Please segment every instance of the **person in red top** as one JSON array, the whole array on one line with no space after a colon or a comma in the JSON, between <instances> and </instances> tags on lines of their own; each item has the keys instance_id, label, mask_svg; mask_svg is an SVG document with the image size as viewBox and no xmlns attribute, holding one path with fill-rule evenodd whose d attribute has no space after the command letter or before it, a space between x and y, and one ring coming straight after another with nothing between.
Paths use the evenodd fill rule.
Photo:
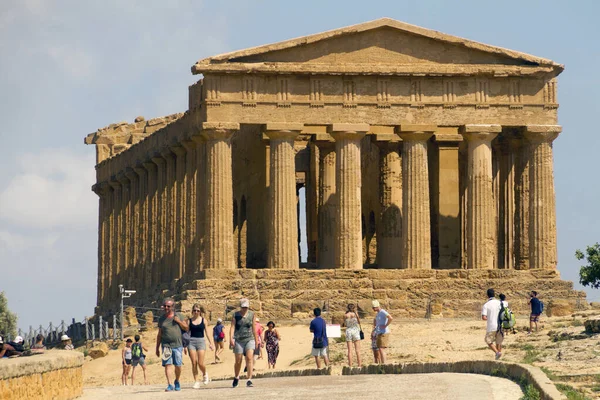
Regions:
<instances>
[{"instance_id":1,"label":"person in red top","mask_svg":"<svg viewBox=\"0 0 600 400\"><path fill-rule=\"evenodd\" d=\"M264 347L264 343L262 339L264 328L261 324L260 324L258 316L255 321L257 334L258 341L259 347L258 345L254 352L254 356L255 360L257 359L261 359L263 358L262 349Z\"/></svg>"}]
</instances>

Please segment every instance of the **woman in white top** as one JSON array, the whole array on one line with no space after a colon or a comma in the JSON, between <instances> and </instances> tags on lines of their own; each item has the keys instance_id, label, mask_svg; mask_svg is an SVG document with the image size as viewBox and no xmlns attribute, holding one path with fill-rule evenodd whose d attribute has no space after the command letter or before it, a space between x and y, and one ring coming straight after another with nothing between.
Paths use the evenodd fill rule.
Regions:
<instances>
[{"instance_id":1,"label":"woman in white top","mask_svg":"<svg viewBox=\"0 0 600 400\"><path fill-rule=\"evenodd\" d=\"M352 343L354 346L358 367L361 367L360 348L360 333L361 331L360 326L360 322L358 314L355 309L355 304L348 304L347 309L345 316L344 325L347 328L345 333L347 346L348 364L352 368Z\"/></svg>"}]
</instances>

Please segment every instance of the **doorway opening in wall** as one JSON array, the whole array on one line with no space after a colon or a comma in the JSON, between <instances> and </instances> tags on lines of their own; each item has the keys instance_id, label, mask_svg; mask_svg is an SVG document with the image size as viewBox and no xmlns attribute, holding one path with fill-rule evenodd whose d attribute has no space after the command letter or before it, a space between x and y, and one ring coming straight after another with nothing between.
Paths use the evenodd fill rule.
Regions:
<instances>
[{"instance_id":1,"label":"doorway opening in wall","mask_svg":"<svg viewBox=\"0 0 600 400\"><path fill-rule=\"evenodd\" d=\"M308 256L307 224L306 199L306 192L304 184L297 184L298 213L298 219L299 251L300 263L306 263Z\"/></svg>"}]
</instances>

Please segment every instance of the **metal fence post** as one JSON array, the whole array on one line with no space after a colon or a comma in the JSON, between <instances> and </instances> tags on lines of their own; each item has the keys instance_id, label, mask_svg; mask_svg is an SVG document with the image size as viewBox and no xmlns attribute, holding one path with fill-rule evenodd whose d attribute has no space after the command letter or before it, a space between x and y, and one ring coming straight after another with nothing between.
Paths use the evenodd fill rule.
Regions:
<instances>
[{"instance_id":1,"label":"metal fence post","mask_svg":"<svg viewBox=\"0 0 600 400\"><path fill-rule=\"evenodd\" d=\"M30 324L29 329L29 339L30 347L34 345L32 344L35 344L35 335L32 327Z\"/></svg>"},{"instance_id":2,"label":"metal fence post","mask_svg":"<svg viewBox=\"0 0 600 400\"><path fill-rule=\"evenodd\" d=\"M50 343L54 343L55 341L55 337L53 337L54 335L52 322L50 322L49 325L48 332L48 336L50 339Z\"/></svg>"},{"instance_id":3,"label":"metal fence post","mask_svg":"<svg viewBox=\"0 0 600 400\"><path fill-rule=\"evenodd\" d=\"M113 341L117 340L116 339L117 324L116 321L116 315L113 315Z\"/></svg>"},{"instance_id":4,"label":"metal fence post","mask_svg":"<svg viewBox=\"0 0 600 400\"><path fill-rule=\"evenodd\" d=\"M108 335L109 331L109 326L108 321L104 321L105 326L104 327L105 339L107 340L109 339Z\"/></svg>"},{"instance_id":5,"label":"metal fence post","mask_svg":"<svg viewBox=\"0 0 600 400\"><path fill-rule=\"evenodd\" d=\"M61 320L61 335L65 334L65 325L64 320Z\"/></svg>"},{"instance_id":6,"label":"metal fence post","mask_svg":"<svg viewBox=\"0 0 600 400\"><path fill-rule=\"evenodd\" d=\"M99 340L103 340L103 320L102 316L99 316L99 327L98 338Z\"/></svg>"},{"instance_id":7,"label":"metal fence post","mask_svg":"<svg viewBox=\"0 0 600 400\"><path fill-rule=\"evenodd\" d=\"M92 323L91 326L91 331L92 337L92 341L95 340L96 336L95 335L95 327Z\"/></svg>"},{"instance_id":8,"label":"metal fence post","mask_svg":"<svg viewBox=\"0 0 600 400\"><path fill-rule=\"evenodd\" d=\"M89 341L90 339L90 335L88 322L88 318L86 317L84 317L85 327L86 337L86 341Z\"/></svg>"}]
</instances>

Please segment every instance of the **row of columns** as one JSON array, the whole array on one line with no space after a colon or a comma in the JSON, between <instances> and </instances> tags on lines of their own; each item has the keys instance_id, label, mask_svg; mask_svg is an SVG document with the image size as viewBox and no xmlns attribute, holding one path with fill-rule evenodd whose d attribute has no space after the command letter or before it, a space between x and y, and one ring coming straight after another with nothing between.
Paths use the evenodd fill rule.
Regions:
<instances>
[{"instance_id":1,"label":"row of columns","mask_svg":"<svg viewBox=\"0 0 600 400\"><path fill-rule=\"evenodd\" d=\"M146 288L190 275L201 269L235 269L233 234L233 193L231 137L239 128L238 124L205 124L185 140L162 149L151 157L119 173L108 182L100 182L93 188L100 197L99 274L99 304L110 297L116 298L118 283L143 282ZM428 142L439 127L428 125L402 125L395 128L397 136L402 142L401 154L393 141L379 144L381 152L382 213L389 213L377 244L383 249L378 265L385 268L431 268L430 202L428 160ZM319 219L319 263L322 268L362 269L363 265L361 217L361 140L369 129L369 124L334 124L328 127L334 143L318 143L320 152ZM501 130L500 125L465 125L461 132L468 145L468 180L465 203L466 217L467 268L494 268L497 241L495 196L494 198L491 142ZM269 214L268 268L299 269L297 247L298 221L296 210L295 161L294 141L303 129L303 124L280 123L265 125L270 142ZM556 264L556 249L552 143L561 127L552 125L529 125L524 131L531 148L529 163L529 260L531 268L554 268Z\"/></svg>"}]
</instances>

